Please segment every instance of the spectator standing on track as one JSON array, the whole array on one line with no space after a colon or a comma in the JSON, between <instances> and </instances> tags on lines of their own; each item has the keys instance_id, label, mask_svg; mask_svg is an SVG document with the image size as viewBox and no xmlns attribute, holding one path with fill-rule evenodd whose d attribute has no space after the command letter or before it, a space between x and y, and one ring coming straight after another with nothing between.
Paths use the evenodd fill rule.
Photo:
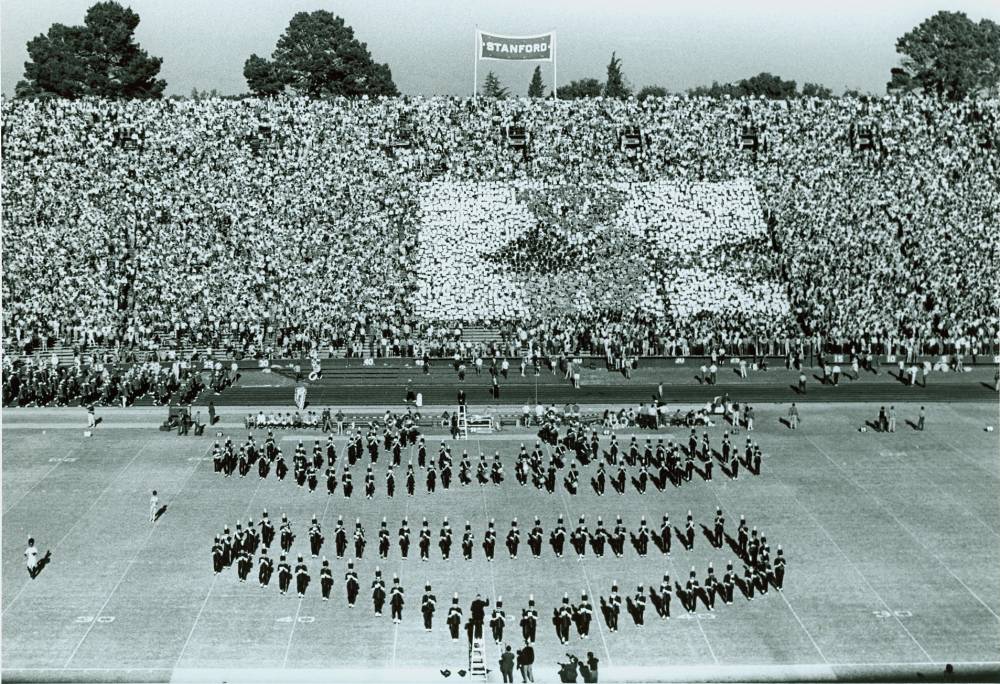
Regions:
<instances>
[{"instance_id":1,"label":"spectator standing on track","mask_svg":"<svg viewBox=\"0 0 1000 684\"><path fill-rule=\"evenodd\" d=\"M502 676L502 681L506 683L509 682L513 683L513 672L516 660L510 645L507 645L504 652L499 660L499 666Z\"/></svg>"},{"instance_id":2,"label":"spectator standing on track","mask_svg":"<svg viewBox=\"0 0 1000 684\"><path fill-rule=\"evenodd\" d=\"M580 672L584 682L590 682L594 683L598 682L598 673L599 659L595 656L593 652L587 652L587 661L579 663Z\"/></svg>"},{"instance_id":3,"label":"spectator standing on track","mask_svg":"<svg viewBox=\"0 0 1000 684\"><path fill-rule=\"evenodd\" d=\"M800 371L798 381L798 390L800 394L805 395L806 393L806 381L807 379L804 371Z\"/></svg>"},{"instance_id":4,"label":"spectator standing on track","mask_svg":"<svg viewBox=\"0 0 1000 684\"><path fill-rule=\"evenodd\" d=\"M577 657L567 653L570 662L562 663L557 663L559 671L560 682L577 682L577 668L579 661Z\"/></svg>"},{"instance_id":5,"label":"spectator standing on track","mask_svg":"<svg viewBox=\"0 0 1000 684\"><path fill-rule=\"evenodd\" d=\"M522 676L523 683L534 682L532 669L535 657L534 651L531 640L526 640L525 645L518 653L518 660Z\"/></svg>"}]
</instances>

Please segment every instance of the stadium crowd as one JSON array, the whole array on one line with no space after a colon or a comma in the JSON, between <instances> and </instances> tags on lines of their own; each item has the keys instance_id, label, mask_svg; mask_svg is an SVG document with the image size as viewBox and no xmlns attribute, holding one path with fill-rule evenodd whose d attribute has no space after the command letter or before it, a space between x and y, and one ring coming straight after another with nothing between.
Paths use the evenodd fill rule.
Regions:
<instances>
[{"instance_id":1,"label":"stadium crowd","mask_svg":"<svg viewBox=\"0 0 1000 684\"><path fill-rule=\"evenodd\" d=\"M528 347L543 353L592 353L613 358L662 353L786 353L805 344L837 352L994 354L998 346L997 254L1000 171L997 101L944 102L915 97L778 101L673 97L644 100L471 100L449 98L103 101L3 100L4 244L3 317L5 350L16 355L55 345L147 351L187 348L259 357L332 350L348 354L450 355L465 352L461 328L477 324L497 331L494 352ZM620 135L627 125L642 130L634 149ZM511 125L527 131L526 139L510 137Z\"/></svg>"}]
</instances>

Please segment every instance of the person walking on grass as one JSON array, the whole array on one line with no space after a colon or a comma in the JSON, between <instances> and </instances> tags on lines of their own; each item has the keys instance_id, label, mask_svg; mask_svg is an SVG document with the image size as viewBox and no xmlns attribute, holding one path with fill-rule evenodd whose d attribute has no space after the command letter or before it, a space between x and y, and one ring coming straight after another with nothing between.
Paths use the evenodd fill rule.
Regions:
<instances>
[{"instance_id":1,"label":"person walking on grass","mask_svg":"<svg viewBox=\"0 0 1000 684\"><path fill-rule=\"evenodd\" d=\"M788 420L790 429L797 429L800 417L798 409L795 403L793 402L790 407L788 413Z\"/></svg>"},{"instance_id":2,"label":"person walking on grass","mask_svg":"<svg viewBox=\"0 0 1000 684\"><path fill-rule=\"evenodd\" d=\"M920 406L917 424L917 430L922 431L924 430L925 422L925 406Z\"/></svg>"},{"instance_id":3,"label":"person walking on grass","mask_svg":"<svg viewBox=\"0 0 1000 684\"><path fill-rule=\"evenodd\" d=\"M149 522L152 523L156 521L156 517L159 506L157 492L156 490L152 490L152 494L150 499L149 514Z\"/></svg>"},{"instance_id":4,"label":"person walking on grass","mask_svg":"<svg viewBox=\"0 0 1000 684\"><path fill-rule=\"evenodd\" d=\"M35 541L32 536L28 541L28 545L24 555L26 562L26 568L30 578L33 579L37 576L38 570L38 550L35 545Z\"/></svg>"}]
</instances>

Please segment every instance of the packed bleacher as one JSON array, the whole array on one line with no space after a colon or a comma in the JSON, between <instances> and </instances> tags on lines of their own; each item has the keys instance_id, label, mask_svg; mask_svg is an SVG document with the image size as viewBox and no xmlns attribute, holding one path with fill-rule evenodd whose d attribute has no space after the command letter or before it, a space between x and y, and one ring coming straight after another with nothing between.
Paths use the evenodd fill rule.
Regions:
<instances>
[{"instance_id":1,"label":"packed bleacher","mask_svg":"<svg viewBox=\"0 0 1000 684\"><path fill-rule=\"evenodd\" d=\"M998 343L998 261L1000 161L997 101L941 102L926 98L768 101L671 97L662 99L573 101L428 99L324 100L3 101L4 351L15 356L56 346L115 349L132 354L185 347L251 357L328 352L447 356L465 352L460 330L473 324L497 331L493 347L505 356L515 349L609 356L704 353L721 348L740 354L787 353L796 340L821 336L823 346L843 350L994 353ZM620 134L626 125L640 128L642 145L623 147ZM528 131L524 146L506 136L512 124Z\"/></svg>"}]
</instances>

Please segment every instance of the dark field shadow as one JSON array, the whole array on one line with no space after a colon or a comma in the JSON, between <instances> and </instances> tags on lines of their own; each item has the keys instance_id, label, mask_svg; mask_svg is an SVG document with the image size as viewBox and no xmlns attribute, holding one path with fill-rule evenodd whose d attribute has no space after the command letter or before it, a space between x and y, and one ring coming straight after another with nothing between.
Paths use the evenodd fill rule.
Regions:
<instances>
[{"instance_id":1,"label":"dark field shadow","mask_svg":"<svg viewBox=\"0 0 1000 684\"><path fill-rule=\"evenodd\" d=\"M159 520L163 516L167 510L169 504L165 504L159 508L154 515L154 522Z\"/></svg>"},{"instance_id":2,"label":"dark field shadow","mask_svg":"<svg viewBox=\"0 0 1000 684\"><path fill-rule=\"evenodd\" d=\"M683 546L685 550L690 550L693 548L693 544L688 544L687 534L679 528L675 526L674 528L675 536L678 542Z\"/></svg>"},{"instance_id":3,"label":"dark field shadow","mask_svg":"<svg viewBox=\"0 0 1000 684\"><path fill-rule=\"evenodd\" d=\"M33 573L31 575L31 579L37 578L45 568L51 561L52 554L51 550L47 550L45 554L38 562Z\"/></svg>"}]
</instances>

